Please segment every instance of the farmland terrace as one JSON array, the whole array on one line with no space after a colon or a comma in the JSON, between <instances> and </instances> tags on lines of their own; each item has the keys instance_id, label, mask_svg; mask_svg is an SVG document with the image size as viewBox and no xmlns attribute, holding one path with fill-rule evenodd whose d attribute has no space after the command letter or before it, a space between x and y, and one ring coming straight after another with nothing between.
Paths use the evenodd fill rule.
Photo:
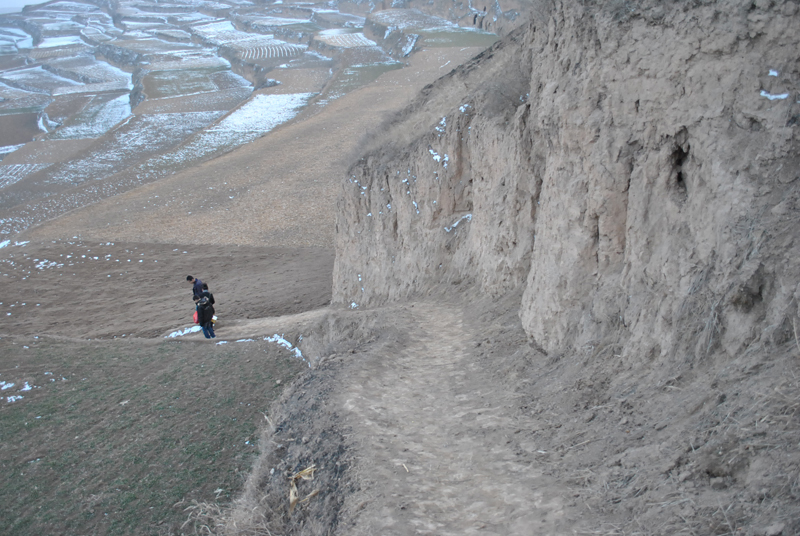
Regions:
<instances>
[{"instance_id":1,"label":"farmland terrace","mask_svg":"<svg viewBox=\"0 0 800 536\"><path fill-rule=\"evenodd\" d=\"M425 25L446 30L448 39L430 40L433 47L485 49L498 37L474 26L462 27L440 17L428 16L422 26L415 10L393 10L392 29L380 29L380 39L369 33L367 6L350 6L352 13L332 8L330 4L290 3L198 2L155 3L126 1L109 4L58 0L24 8L24 12L0 17L0 184L2 188L0 235L8 237L67 212L194 166L251 142L312 107L315 112L337 98L372 81L385 72L404 67L414 51L423 49ZM413 28L403 21L417 20Z\"/></svg>"}]
</instances>

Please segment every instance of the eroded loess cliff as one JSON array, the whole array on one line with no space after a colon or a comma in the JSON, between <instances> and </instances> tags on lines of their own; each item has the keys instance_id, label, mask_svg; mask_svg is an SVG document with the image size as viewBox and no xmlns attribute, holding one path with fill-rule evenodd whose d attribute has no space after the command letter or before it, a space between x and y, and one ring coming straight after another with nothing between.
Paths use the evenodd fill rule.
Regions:
<instances>
[{"instance_id":1,"label":"eroded loess cliff","mask_svg":"<svg viewBox=\"0 0 800 536\"><path fill-rule=\"evenodd\" d=\"M537 468L540 456L552 456L545 466L561 482L567 482L588 509L580 516L611 535L639 529L652 534L692 533L793 534L800 529L796 506L800 497L800 369L800 267L798 245L800 222L800 9L795 1L642 2L596 4L558 1L483 54L432 84L373 141L373 147L351 170L338 205L333 301L354 310L425 296L493 297L498 304L514 304L528 343L512 343L515 328L502 311L486 310L481 297L468 314L482 318L471 332L473 352L519 399L518 413L543 421L511 431Z\"/></svg>"},{"instance_id":2,"label":"eroded loess cliff","mask_svg":"<svg viewBox=\"0 0 800 536\"><path fill-rule=\"evenodd\" d=\"M678 367L712 356L721 359L794 342L800 296L797 235L800 147L797 122L800 117L800 11L795 1L611 3L612 7L585 7L581 2L561 1L482 55L427 88L388 128L375 148L352 168L338 207L334 301L350 307L364 307L427 292L444 283L471 284L494 296L513 291L523 292L519 314L531 341L548 353L558 354L583 345L614 344L617 359L639 362L647 354L663 367Z\"/></svg>"},{"instance_id":3,"label":"eroded loess cliff","mask_svg":"<svg viewBox=\"0 0 800 536\"><path fill-rule=\"evenodd\" d=\"M798 254L800 179L800 10L796 1L598 2L534 2L531 21L430 86L381 132L368 135L371 148L351 169L337 207L333 308L313 327L303 327L303 353L320 356L312 373L285 401L241 506L231 525L260 516L285 534L687 534L800 535L800 258ZM286 480L311 461L319 461L321 499L285 516Z\"/></svg>"}]
</instances>

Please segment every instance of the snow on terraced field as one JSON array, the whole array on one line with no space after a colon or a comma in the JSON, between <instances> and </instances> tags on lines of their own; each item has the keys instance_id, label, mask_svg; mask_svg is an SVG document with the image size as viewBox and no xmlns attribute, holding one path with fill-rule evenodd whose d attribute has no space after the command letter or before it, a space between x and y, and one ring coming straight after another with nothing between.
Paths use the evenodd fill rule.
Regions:
<instances>
[{"instance_id":1,"label":"snow on terraced field","mask_svg":"<svg viewBox=\"0 0 800 536\"><path fill-rule=\"evenodd\" d=\"M423 29L428 28L459 28L457 25L443 18L425 14L415 9L389 9L383 11L373 12L368 18L371 22L385 26L395 30Z\"/></svg>"},{"instance_id":2,"label":"snow on terraced field","mask_svg":"<svg viewBox=\"0 0 800 536\"><path fill-rule=\"evenodd\" d=\"M180 169L193 162L201 161L214 154L218 154L250 142L260 137L295 117L315 94L309 93L300 94L258 95L223 119L219 123L204 130L196 135L185 144L170 152L153 158L141 166L144 173L159 175Z\"/></svg>"},{"instance_id":3,"label":"snow on terraced field","mask_svg":"<svg viewBox=\"0 0 800 536\"><path fill-rule=\"evenodd\" d=\"M145 157L173 147L212 122L220 116L222 112L196 112L192 113L143 115L134 116L123 126L115 130L109 138L92 147L88 153L67 163L61 164L53 169L51 180L58 183L78 184L88 180L101 179L121 170Z\"/></svg>"},{"instance_id":4,"label":"snow on terraced field","mask_svg":"<svg viewBox=\"0 0 800 536\"><path fill-rule=\"evenodd\" d=\"M23 164L19 165L0 165L0 189L7 187L23 179L27 176L49 166L51 164Z\"/></svg>"},{"instance_id":5,"label":"snow on terraced field","mask_svg":"<svg viewBox=\"0 0 800 536\"><path fill-rule=\"evenodd\" d=\"M251 100L221 121L218 125L208 130L209 132L236 133L252 132L258 134L262 134L268 132L280 124L292 119L314 94L310 93L300 94L268 95L257 95Z\"/></svg>"},{"instance_id":6,"label":"snow on terraced field","mask_svg":"<svg viewBox=\"0 0 800 536\"><path fill-rule=\"evenodd\" d=\"M193 45L181 43L172 43L155 38L147 37L136 39L129 39L126 35L124 39L116 40L110 43L111 45L127 51L149 56L154 57L160 54L173 54L188 51L194 51L199 50L199 47Z\"/></svg>"},{"instance_id":7,"label":"snow on terraced field","mask_svg":"<svg viewBox=\"0 0 800 536\"><path fill-rule=\"evenodd\" d=\"M287 18L270 16L251 16L249 17L241 17L241 21L250 23L253 27L270 28L275 28L283 26L300 25L309 23L310 19Z\"/></svg>"},{"instance_id":8,"label":"snow on terraced field","mask_svg":"<svg viewBox=\"0 0 800 536\"><path fill-rule=\"evenodd\" d=\"M75 80L80 81L86 84L95 84L105 82L118 82L124 84L121 88L130 90L134 87L131 81L131 75L105 62L96 60L91 56L78 56L80 57L62 58L56 58L45 62L45 68L50 71Z\"/></svg>"},{"instance_id":9,"label":"snow on terraced field","mask_svg":"<svg viewBox=\"0 0 800 536\"><path fill-rule=\"evenodd\" d=\"M345 29L332 29L319 32L315 39L333 47L344 48L373 47L378 46L375 42L365 37L363 33Z\"/></svg>"},{"instance_id":10,"label":"snow on terraced field","mask_svg":"<svg viewBox=\"0 0 800 536\"><path fill-rule=\"evenodd\" d=\"M227 70L216 70L210 73L208 69L198 69L194 70L156 71L149 74L143 80L144 89L148 98L153 99L171 98L215 92L228 89L250 87L250 82Z\"/></svg>"},{"instance_id":11,"label":"snow on terraced field","mask_svg":"<svg viewBox=\"0 0 800 536\"><path fill-rule=\"evenodd\" d=\"M30 51L27 55L36 60L40 60L48 58L65 57L69 57L84 53L85 53L91 49L87 46L82 44L75 44L66 46L54 47L38 48Z\"/></svg>"},{"instance_id":12,"label":"snow on terraced field","mask_svg":"<svg viewBox=\"0 0 800 536\"><path fill-rule=\"evenodd\" d=\"M82 86L81 83L59 76L46 70L40 66L8 72L0 73L0 81L10 86L27 91L38 93L51 93L65 87L72 86Z\"/></svg>"},{"instance_id":13,"label":"snow on terraced field","mask_svg":"<svg viewBox=\"0 0 800 536\"><path fill-rule=\"evenodd\" d=\"M363 34L365 17L340 12L327 4L272 2L266 5L248 0L166 0L116 0L110 3L91 0L58 0L3 17L0 35L0 159L8 159L0 168L0 223L0 234L14 233L75 208L117 194L240 147L292 119L312 101L316 110L404 64L392 62L376 42ZM382 20L395 30L402 27L458 33L459 28L449 22L404 10L391 10ZM41 152L45 143L75 146L64 158L48 160ZM429 33L430 45L448 39Z\"/></svg>"},{"instance_id":14,"label":"snow on terraced field","mask_svg":"<svg viewBox=\"0 0 800 536\"><path fill-rule=\"evenodd\" d=\"M237 56L241 59L248 60L252 60L278 58L286 58L298 56L307 50L308 46L291 44L272 39L270 44L263 38L258 40L249 40L245 42L238 42L229 45L229 48L235 51Z\"/></svg>"},{"instance_id":15,"label":"snow on terraced field","mask_svg":"<svg viewBox=\"0 0 800 536\"><path fill-rule=\"evenodd\" d=\"M228 20L193 26L191 32L208 44L217 46L236 41L246 39L252 35L235 29L232 23Z\"/></svg>"},{"instance_id":16,"label":"snow on terraced field","mask_svg":"<svg viewBox=\"0 0 800 536\"><path fill-rule=\"evenodd\" d=\"M14 27L0 26L0 54L13 54L17 52L19 48L32 48L33 44L33 41L31 36L22 30Z\"/></svg>"},{"instance_id":17,"label":"snow on terraced field","mask_svg":"<svg viewBox=\"0 0 800 536\"><path fill-rule=\"evenodd\" d=\"M249 97L252 92L251 86L189 95L181 95L156 99L147 99L136 107L136 114L174 113L202 111L222 111L226 112L234 108Z\"/></svg>"},{"instance_id":18,"label":"snow on terraced field","mask_svg":"<svg viewBox=\"0 0 800 536\"><path fill-rule=\"evenodd\" d=\"M100 10L97 6L89 4L65 1L61 1L48 4L42 9L39 11L50 11L74 13L84 14L86 13L99 12Z\"/></svg>"},{"instance_id":19,"label":"snow on terraced field","mask_svg":"<svg viewBox=\"0 0 800 536\"><path fill-rule=\"evenodd\" d=\"M41 49L74 45L82 45L84 44L80 36L73 35L69 36L48 37L43 39L37 46L37 48Z\"/></svg>"},{"instance_id":20,"label":"snow on terraced field","mask_svg":"<svg viewBox=\"0 0 800 536\"><path fill-rule=\"evenodd\" d=\"M32 111L40 111L52 101L48 94L41 93L35 93L8 86L0 82L0 112L5 113ZM0 74L0 79L2 79L2 74Z\"/></svg>"},{"instance_id":21,"label":"snow on terraced field","mask_svg":"<svg viewBox=\"0 0 800 536\"><path fill-rule=\"evenodd\" d=\"M159 29L154 32L155 36L163 39L170 40L187 42L191 40L191 34L185 31L177 29L169 28L171 29Z\"/></svg>"},{"instance_id":22,"label":"snow on terraced field","mask_svg":"<svg viewBox=\"0 0 800 536\"><path fill-rule=\"evenodd\" d=\"M66 124L54 132L48 135L48 139L76 139L97 138L131 115L130 98L128 94L118 96L105 94L93 96L88 104L73 118Z\"/></svg>"},{"instance_id":23,"label":"snow on terraced field","mask_svg":"<svg viewBox=\"0 0 800 536\"><path fill-rule=\"evenodd\" d=\"M174 53L162 58L146 63L147 70L152 71L162 71L179 70L202 69L214 70L229 69L231 65L227 60L216 55L212 52L206 49L200 50L187 50Z\"/></svg>"}]
</instances>

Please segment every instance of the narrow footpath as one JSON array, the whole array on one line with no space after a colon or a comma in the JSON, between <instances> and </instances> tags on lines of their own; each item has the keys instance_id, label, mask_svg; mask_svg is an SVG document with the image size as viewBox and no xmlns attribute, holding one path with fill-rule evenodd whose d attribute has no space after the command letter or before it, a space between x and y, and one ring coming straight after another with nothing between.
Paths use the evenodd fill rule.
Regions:
<instances>
[{"instance_id":1,"label":"narrow footpath","mask_svg":"<svg viewBox=\"0 0 800 536\"><path fill-rule=\"evenodd\" d=\"M568 531L563 502L564 490L537 467L514 453L507 438L522 425L512 395L495 384L489 374L471 357L467 346L472 344L456 309L429 303L418 303L396 320L410 336L396 355L370 356L353 367L339 393L344 422L352 431L361 491L352 496L349 510L356 513L344 533L355 535L459 535L562 534Z\"/></svg>"}]
</instances>

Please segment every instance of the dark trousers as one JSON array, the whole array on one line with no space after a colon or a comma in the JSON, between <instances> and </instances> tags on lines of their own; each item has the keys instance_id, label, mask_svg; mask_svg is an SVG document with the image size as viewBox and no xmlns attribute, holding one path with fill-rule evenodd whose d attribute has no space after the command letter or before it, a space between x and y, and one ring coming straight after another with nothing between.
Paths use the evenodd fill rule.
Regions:
<instances>
[{"instance_id":1,"label":"dark trousers","mask_svg":"<svg viewBox=\"0 0 800 536\"><path fill-rule=\"evenodd\" d=\"M213 327L213 323L209 321L209 322L206 323L201 325L204 336L208 339L215 338L215 335Z\"/></svg>"}]
</instances>

